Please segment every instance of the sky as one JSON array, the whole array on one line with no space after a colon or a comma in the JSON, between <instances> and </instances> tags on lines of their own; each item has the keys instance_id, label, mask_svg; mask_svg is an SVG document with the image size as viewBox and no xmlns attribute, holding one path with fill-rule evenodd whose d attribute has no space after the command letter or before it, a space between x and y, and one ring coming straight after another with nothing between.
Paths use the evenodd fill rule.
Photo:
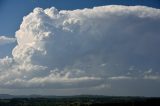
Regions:
<instances>
[{"instance_id":1,"label":"sky","mask_svg":"<svg viewBox=\"0 0 160 106\"><path fill-rule=\"evenodd\" d=\"M160 39L160 0L87 0L62 0L1 0L0 3L0 78L0 94L26 95L30 94L51 95L76 95L83 94L121 96L160 96L160 51L159 47Z\"/></svg>"}]
</instances>

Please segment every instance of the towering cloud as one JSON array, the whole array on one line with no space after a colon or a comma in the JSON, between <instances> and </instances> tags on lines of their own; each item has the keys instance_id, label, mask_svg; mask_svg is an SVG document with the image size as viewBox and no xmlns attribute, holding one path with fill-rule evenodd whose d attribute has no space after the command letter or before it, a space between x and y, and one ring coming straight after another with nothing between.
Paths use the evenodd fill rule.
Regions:
<instances>
[{"instance_id":1,"label":"towering cloud","mask_svg":"<svg viewBox=\"0 0 160 106\"><path fill-rule=\"evenodd\" d=\"M12 53L13 57L6 57L0 60L0 87L17 88L34 88L38 87L43 88L76 88L95 87L105 85L107 80L119 79L128 80L143 79L145 71L142 70L154 69L152 73L154 75L154 70L160 69L158 65L160 62L160 51L159 46L160 42L160 10L148 7L140 6L121 6L112 5L108 6L96 7L92 9L88 9L68 11L64 10L59 11L54 7L43 10L42 8L35 8L29 15L25 16L19 30L16 33L17 44ZM156 72L156 78L159 79L157 74Z\"/></svg>"}]
</instances>

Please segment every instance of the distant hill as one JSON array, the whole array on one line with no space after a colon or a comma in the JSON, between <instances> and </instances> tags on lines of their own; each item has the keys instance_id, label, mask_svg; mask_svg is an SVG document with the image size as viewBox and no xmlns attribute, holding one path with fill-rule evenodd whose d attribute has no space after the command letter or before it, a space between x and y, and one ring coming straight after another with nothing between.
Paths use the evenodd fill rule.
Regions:
<instances>
[{"instance_id":1,"label":"distant hill","mask_svg":"<svg viewBox=\"0 0 160 106\"><path fill-rule=\"evenodd\" d=\"M39 95L35 94L29 95L16 95L4 94L0 94L0 99L5 99L20 98L116 98L120 99L118 98L127 99L125 98L130 99L131 98L132 99L137 98L135 99L149 98L160 98L160 97L144 97L136 96L138 97L134 96L111 96L97 95L77 95L63 96L48 95Z\"/></svg>"},{"instance_id":2,"label":"distant hill","mask_svg":"<svg viewBox=\"0 0 160 106\"><path fill-rule=\"evenodd\" d=\"M0 99L6 99L19 98L76 98L83 97L81 98L86 97L106 97L108 96L96 95L80 95L66 96L61 96L47 95L38 95L34 94L30 95L16 95L4 94L0 94Z\"/></svg>"},{"instance_id":3,"label":"distant hill","mask_svg":"<svg viewBox=\"0 0 160 106\"><path fill-rule=\"evenodd\" d=\"M17 96L5 94L0 94L0 106L160 106L160 97L131 97L113 96L109 96L91 95L84 95L66 96L51 96L33 95L19 95Z\"/></svg>"},{"instance_id":4,"label":"distant hill","mask_svg":"<svg viewBox=\"0 0 160 106\"><path fill-rule=\"evenodd\" d=\"M0 99L10 99L15 97L15 96L7 94L0 94Z\"/></svg>"},{"instance_id":5,"label":"distant hill","mask_svg":"<svg viewBox=\"0 0 160 106\"><path fill-rule=\"evenodd\" d=\"M6 99L19 98L47 98L52 97L52 96L48 96L38 95L32 94L34 95L16 95L4 94L0 94L0 99ZM54 97L55 96L53 96L53 97Z\"/></svg>"}]
</instances>

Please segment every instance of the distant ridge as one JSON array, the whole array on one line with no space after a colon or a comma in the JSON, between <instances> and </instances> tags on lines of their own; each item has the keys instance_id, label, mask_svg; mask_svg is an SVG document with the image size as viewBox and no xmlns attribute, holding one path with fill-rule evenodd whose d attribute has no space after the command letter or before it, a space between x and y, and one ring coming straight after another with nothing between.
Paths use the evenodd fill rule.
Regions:
<instances>
[{"instance_id":1,"label":"distant ridge","mask_svg":"<svg viewBox=\"0 0 160 106\"><path fill-rule=\"evenodd\" d=\"M27 95L16 95L4 94L0 94L0 99L6 99L21 98L87 98L85 97L90 98L104 98L102 97L109 98L160 98L160 97L149 97L135 96L113 96L99 95L68 95L64 96L50 95L39 95L35 94Z\"/></svg>"},{"instance_id":2,"label":"distant ridge","mask_svg":"<svg viewBox=\"0 0 160 106\"><path fill-rule=\"evenodd\" d=\"M0 99L10 99L15 97L15 96L7 94L0 94Z\"/></svg>"},{"instance_id":3,"label":"distant ridge","mask_svg":"<svg viewBox=\"0 0 160 106\"><path fill-rule=\"evenodd\" d=\"M114 96L88 95L82 95L64 96L56 96L38 95L14 95L4 94L0 94L0 106L160 106L160 97L146 97L120 96Z\"/></svg>"},{"instance_id":4,"label":"distant ridge","mask_svg":"<svg viewBox=\"0 0 160 106\"><path fill-rule=\"evenodd\" d=\"M49 95L39 95L35 94L27 95L16 95L4 94L0 94L0 99L6 99L19 98L65 98L76 97L74 98L79 97L106 97L108 96L98 95L73 95L63 96Z\"/></svg>"},{"instance_id":5,"label":"distant ridge","mask_svg":"<svg viewBox=\"0 0 160 106\"><path fill-rule=\"evenodd\" d=\"M4 94L0 94L0 99L6 99L19 98L37 98L44 97L46 96L38 95L16 95Z\"/></svg>"}]
</instances>

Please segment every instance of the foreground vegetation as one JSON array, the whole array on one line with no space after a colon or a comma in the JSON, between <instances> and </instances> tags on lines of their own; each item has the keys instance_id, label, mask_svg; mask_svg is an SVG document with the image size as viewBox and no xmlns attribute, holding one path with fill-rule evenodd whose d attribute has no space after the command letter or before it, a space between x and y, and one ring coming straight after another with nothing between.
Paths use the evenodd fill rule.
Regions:
<instances>
[{"instance_id":1,"label":"foreground vegetation","mask_svg":"<svg viewBox=\"0 0 160 106\"><path fill-rule=\"evenodd\" d=\"M58 96L54 97L45 97L41 98L40 97L32 98L20 98L4 99L0 99L0 106L111 106L115 105L120 106L160 106L160 98L153 98L135 97L116 97L98 96L79 96L61 97Z\"/></svg>"}]
</instances>

